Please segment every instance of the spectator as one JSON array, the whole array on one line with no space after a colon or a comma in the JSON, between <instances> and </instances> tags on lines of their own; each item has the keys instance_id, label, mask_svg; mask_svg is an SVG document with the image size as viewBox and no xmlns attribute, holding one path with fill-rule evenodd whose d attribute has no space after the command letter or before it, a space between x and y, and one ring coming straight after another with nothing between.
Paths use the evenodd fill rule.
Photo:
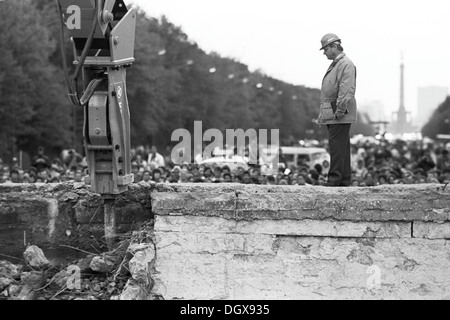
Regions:
<instances>
[{"instance_id":1,"label":"spectator","mask_svg":"<svg viewBox=\"0 0 450 320\"><path fill-rule=\"evenodd\" d=\"M19 162L17 158L18 157L13 157L12 162L12 164L11 169L15 169L20 171L21 169L20 163Z\"/></svg>"},{"instance_id":2,"label":"spectator","mask_svg":"<svg viewBox=\"0 0 450 320\"><path fill-rule=\"evenodd\" d=\"M445 184L450 183L450 168L445 168L447 169L444 169L440 178L441 183Z\"/></svg>"},{"instance_id":3,"label":"spectator","mask_svg":"<svg viewBox=\"0 0 450 320\"><path fill-rule=\"evenodd\" d=\"M142 154L140 153L136 153L136 155L134 159L134 163L135 161L139 167L142 168L147 168L148 164L147 165L147 161L146 161L142 158Z\"/></svg>"},{"instance_id":4,"label":"spectator","mask_svg":"<svg viewBox=\"0 0 450 320\"><path fill-rule=\"evenodd\" d=\"M373 176L372 172L367 172L365 176L364 175L364 180L365 186L371 187L376 185L375 183L374 174Z\"/></svg>"},{"instance_id":5,"label":"spectator","mask_svg":"<svg viewBox=\"0 0 450 320\"><path fill-rule=\"evenodd\" d=\"M316 164L314 167L314 168L320 176L321 175L322 175L323 170L323 166L320 164Z\"/></svg>"},{"instance_id":6,"label":"spectator","mask_svg":"<svg viewBox=\"0 0 450 320\"><path fill-rule=\"evenodd\" d=\"M37 182L40 183L48 183L50 182L50 178L47 170L45 169L43 170L42 170L38 173Z\"/></svg>"},{"instance_id":7,"label":"spectator","mask_svg":"<svg viewBox=\"0 0 450 320\"><path fill-rule=\"evenodd\" d=\"M148 184L150 183L152 179L152 175L150 171L149 170L145 170L143 173L142 177L142 181L141 182Z\"/></svg>"},{"instance_id":8,"label":"spectator","mask_svg":"<svg viewBox=\"0 0 450 320\"><path fill-rule=\"evenodd\" d=\"M40 172L50 167L50 162L49 157L44 154L44 148L39 146L37 155L33 158L32 165L36 168L38 172Z\"/></svg>"},{"instance_id":9,"label":"spectator","mask_svg":"<svg viewBox=\"0 0 450 320\"><path fill-rule=\"evenodd\" d=\"M81 155L74 150L76 149L72 149L64 151L63 152L62 156L64 163L64 164L68 170L70 170L74 171L78 169L83 159L82 155ZM55 164L55 162L52 163Z\"/></svg>"},{"instance_id":10,"label":"spectator","mask_svg":"<svg viewBox=\"0 0 450 320\"><path fill-rule=\"evenodd\" d=\"M436 167L436 165L432 159L429 151L424 151L422 156L417 166L422 169L423 169L424 174L425 173L432 169Z\"/></svg>"},{"instance_id":11,"label":"spectator","mask_svg":"<svg viewBox=\"0 0 450 320\"><path fill-rule=\"evenodd\" d=\"M136 161L134 161L131 163L132 173L134 176L134 183L138 183L142 180L142 176L140 172L140 168Z\"/></svg>"},{"instance_id":12,"label":"spectator","mask_svg":"<svg viewBox=\"0 0 450 320\"><path fill-rule=\"evenodd\" d=\"M355 168L353 169L355 173L355 177L360 178L361 178L365 177L368 171L366 167L365 168L364 160L360 158L357 160L357 164Z\"/></svg>"},{"instance_id":13,"label":"spectator","mask_svg":"<svg viewBox=\"0 0 450 320\"><path fill-rule=\"evenodd\" d=\"M450 159L448 153L449 153L447 149L443 149L441 153L437 158L437 169L441 171L442 171L447 168L450 168Z\"/></svg>"},{"instance_id":14,"label":"spectator","mask_svg":"<svg viewBox=\"0 0 450 320\"><path fill-rule=\"evenodd\" d=\"M22 183L27 184L28 184L32 183L31 178L29 174L30 173L24 173L22 181Z\"/></svg>"},{"instance_id":15,"label":"spectator","mask_svg":"<svg viewBox=\"0 0 450 320\"><path fill-rule=\"evenodd\" d=\"M161 154L157 152L157 147L152 145L150 153L148 157L148 165L155 167L153 168L158 168L163 167L165 166L165 162L164 158Z\"/></svg>"},{"instance_id":16,"label":"spectator","mask_svg":"<svg viewBox=\"0 0 450 320\"><path fill-rule=\"evenodd\" d=\"M230 173L227 172L223 174L223 182L226 183L230 183L232 182L232 178Z\"/></svg>"},{"instance_id":17,"label":"spectator","mask_svg":"<svg viewBox=\"0 0 450 320\"><path fill-rule=\"evenodd\" d=\"M249 171L244 171L242 175L242 183L245 184L251 184L251 175Z\"/></svg>"},{"instance_id":18,"label":"spectator","mask_svg":"<svg viewBox=\"0 0 450 320\"><path fill-rule=\"evenodd\" d=\"M267 176L266 181L267 179L267 184L270 185L276 185L276 182L274 177L272 176Z\"/></svg>"},{"instance_id":19,"label":"spectator","mask_svg":"<svg viewBox=\"0 0 450 320\"><path fill-rule=\"evenodd\" d=\"M161 175L162 175L161 170L157 169L154 169L152 172L152 179L155 183L159 183L162 182Z\"/></svg>"},{"instance_id":20,"label":"spectator","mask_svg":"<svg viewBox=\"0 0 450 320\"><path fill-rule=\"evenodd\" d=\"M386 176L382 174L383 175L379 175L378 178L378 185L383 185L388 184L387 178Z\"/></svg>"},{"instance_id":21,"label":"spectator","mask_svg":"<svg viewBox=\"0 0 450 320\"><path fill-rule=\"evenodd\" d=\"M179 183L181 182L180 173L181 170L179 166L175 166L171 171L171 174L167 182L172 183Z\"/></svg>"},{"instance_id":22,"label":"spectator","mask_svg":"<svg viewBox=\"0 0 450 320\"><path fill-rule=\"evenodd\" d=\"M76 170L74 173L74 182L80 183L83 182L83 178L84 176L82 170Z\"/></svg>"},{"instance_id":23,"label":"spectator","mask_svg":"<svg viewBox=\"0 0 450 320\"><path fill-rule=\"evenodd\" d=\"M213 182L217 181L221 181L221 178L222 170L220 166L215 166L213 171L213 175L212 180Z\"/></svg>"},{"instance_id":24,"label":"spectator","mask_svg":"<svg viewBox=\"0 0 450 320\"><path fill-rule=\"evenodd\" d=\"M303 175L299 175L297 179L297 185L304 186L306 185L306 180L304 176Z\"/></svg>"},{"instance_id":25,"label":"spectator","mask_svg":"<svg viewBox=\"0 0 450 320\"><path fill-rule=\"evenodd\" d=\"M59 167L57 165L53 164L50 168L48 172L49 172L49 179L51 180L55 178L59 180L60 180L60 174Z\"/></svg>"},{"instance_id":26,"label":"spectator","mask_svg":"<svg viewBox=\"0 0 450 320\"><path fill-rule=\"evenodd\" d=\"M13 168L10 173L10 179L11 183L16 183L14 184L21 183L22 183L22 181L20 177L20 173L18 169Z\"/></svg>"},{"instance_id":27,"label":"spectator","mask_svg":"<svg viewBox=\"0 0 450 320\"><path fill-rule=\"evenodd\" d=\"M430 170L429 172L428 170L426 181L428 183L434 183L438 184L439 182L437 172L436 170Z\"/></svg>"},{"instance_id":28,"label":"spectator","mask_svg":"<svg viewBox=\"0 0 450 320\"><path fill-rule=\"evenodd\" d=\"M212 172L210 167L206 167L203 172L203 175L205 179L213 180L212 179Z\"/></svg>"}]
</instances>

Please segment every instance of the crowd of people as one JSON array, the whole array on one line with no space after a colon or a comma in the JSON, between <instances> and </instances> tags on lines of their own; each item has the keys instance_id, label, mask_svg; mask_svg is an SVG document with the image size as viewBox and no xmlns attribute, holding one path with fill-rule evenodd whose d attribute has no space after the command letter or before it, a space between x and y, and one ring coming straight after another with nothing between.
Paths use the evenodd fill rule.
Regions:
<instances>
[{"instance_id":1,"label":"crowd of people","mask_svg":"<svg viewBox=\"0 0 450 320\"><path fill-rule=\"evenodd\" d=\"M169 147L164 154L159 153L156 147L148 147L140 146L132 149L132 171L134 175L134 182L143 184L162 183L228 183L274 185L324 185L327 180L327 170L330 164L326 161L309 166L303 163L296 165L287 165L282 154L279 155L280 163L279 168L268 174L265 165L233 166L214 164L190 163L176 164L172 162ZM368 187L389 184L422 184L426 183L447 184L450 180L450 146L440 142L406 141L398 140L391 142L384 140L375 141L362 141L352 144L352 186L364 186ZM68 181L83 182L88 170L86 159L74 150L66 150L61 156L52 160L44 154L44 148L39 148L36 156L32 160L31 166L27 171L21 168L16 158L12 160L12 165L6 165L0 160L0 183L59 183ZM323 147L327 147L326 142Z\"/></svg>"}]
</instances>

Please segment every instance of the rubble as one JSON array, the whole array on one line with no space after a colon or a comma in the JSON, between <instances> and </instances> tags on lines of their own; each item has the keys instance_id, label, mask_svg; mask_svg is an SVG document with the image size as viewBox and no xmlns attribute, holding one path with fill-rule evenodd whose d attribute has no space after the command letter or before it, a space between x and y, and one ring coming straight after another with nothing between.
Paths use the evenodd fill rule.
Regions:
<instances>
[{"instance_id":1,"label":"rubble","mask_svg":"<svg viewBox=\"0 0 450 320\"><path fill-rule=\"evenodd\" d=\"M47 278L47 274L43 271L34 271L28 272L22 274L21 278L22 288L20 292L17 297L12 300L36 300L38 297L36 291L41 288L45 285Z\"/></svg>"},{"instance_id":2,"label":"rubble","mask_svg":"<svg viewBox=\"0 0 450 320\"><path fill-rule=\"evenodd\" d=\"M79 268L81 273L89 273L93 271L90 266L90 265L92 261L95 256L93 255L88 255L88 256L79 260L78 261L76 264Z\"/></svg>"},{"instance_id":3,"label":"rubble","mask_svg":"<svg viewBox=\"0 0 450 320\"><path fill-rule=\"evenodd\" d=\"M97 256L93 258L90 264L90 267L93 271L103 273L108 273L112 271L114 267L115 263L115 262L112 257L105 255L101 256Z\"/></svg>"},{"instance_id":4,"label":"rubble","mask_svg":"<svg viewBox=\"0 0 450 320\"><path fill-rule=\"evenodd\" d=\"M62 270L53 277L50 282L50 285L54 288L58 290L60 290L66 286L67 286L68 281L70 276L67 270Z\"/></svg>"},{"instance_id":5,"label":"rubble","mask_svg":"<svg viewBox=\"0 0 450 320\"><path fill-rule=\"evenodd\" d=\"M25 262L24 266L5 261L0 261L0 300L94 300L152 300L151 290L152 282L148 275L150 268L155 257L155 251L153 242L146 232L135 232L125 235L115 250L96 256L91 254L81 259L63 265L51 265L40 248L36 246L29 246L24 253ZM70 286L72 279L78 286ZM78 274L79 279L75 279Z\"/></svg>"},{"instance_id":6,"label":"rubble","mask_svg":"<svg viewBox=\"0 0 450 320\"><path fill-rule=\"evenodd\" d=\"M137 281L140 284L147 286L150 284L149 273L149 267L150 263L154 260L155 256L155 251L153 247L147 246L146 248L139 251L135 253L134 257L130 260L129 265L129 269L133 279Z\"/></svg>"},{"instance_id":7,"label":"rubble","mask_svg":"<svg viewBox=\"0 0 450 320\"><path fill-rule=\"evenodd\" d=\"M11 297L15 296L19 294L21 290L21 287L19 285L13 284L14 285L10 285L6 290L2 292L2 296L7 297Z\"/></svg>"},{"instance_id":8,"label":"rubble","mask_svg":"<svg viewBox=\"0 0 450 320\"><path fill-rule=\"evenodd\" d=\"M115 299L120 300L149 300L150 296L143 287L144 286L140 285L136 280L130 279L127 284L124 291L123 292L118 298Z\"/></svg>"},{"instance_id":9,"label":"rubble","mask_svg":"<svg viewBox=\"0 0 450 320\"><path fill-rule=\"evenodd\" d=\"M19 279L23 269L23 265L15 265L12 263L8 261L0 261L0 276L7 277L17 280Z\"/></svg>"},{"instance_id":10,"label":"rubble","mask_svg":"<svg viewBox=\"0 0 450 320\"><path fill-rule=\"evenodd\" d=\"M0 291L4 290L6 288L12 284L13 283L13 279L5 277L0 277Z\"/></svg>"},{"instance_id":11,"label":"rubble","mask_svg":"<svg viewBox=\"0 0 450 320\"><path fill-rule=\"evenodd\" d=\"M33 268L38 270L42 270L46 268L50 265L50 263L45 256L43 252L39 247L32 245L27 248L23 255L26 262Z\"/></svg>"}]
</instances>

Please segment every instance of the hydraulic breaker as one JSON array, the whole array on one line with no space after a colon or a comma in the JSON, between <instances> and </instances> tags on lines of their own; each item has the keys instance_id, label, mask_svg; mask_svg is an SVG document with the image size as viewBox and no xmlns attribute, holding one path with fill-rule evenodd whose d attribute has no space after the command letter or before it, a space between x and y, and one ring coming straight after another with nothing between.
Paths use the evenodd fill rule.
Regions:
<instances>
[{"instance_id":1,"label":"hydraulic breaker","mask_svg":"<svg viewBox=\"0 0 450 320\"><path fill-rule=\"evenodd\" d=\"M130 134L130 115L127 97L126 80L126 70L135 61L134 56L136 17L134 10L129 10L122 0L57 0L62 20L64 24L63 31L68 33L72 41L75 58L74 62L76 69L71 80L66 79L70 99L74 105L84 107L84 126L83 130L84 144L90 176L86 178L86 183L91 185L92 191L101 194L104 198L113 197L127 190L129 184L133 183L133 175L131 171ZM82 93L78 92L82 87Z\"/></svg>"},{"instance_id":2,"label":"hydraulic breaker","mask_svg":"<svg viewBox=\"0 0 450 320\"><path fill-rule=\"evenodd\" d=\"M114 209L114 200L117 195L127 191L134 178L131 170L130 115L127 97L126 70L135 61L134 56L136 13L126 7L122 0L55 0L61 20L61 50L65 72L65 79L70 101L76 106L84 108L84 118L83 137L89 173L85 183L91 186L92 191L101 195L104 201L105 238L109 249L113 249L116 236L116 219ZM73 44L75 72L70 80L68 76L64 45L64 35L67 31Z\"/></svg>"}]
</instances>

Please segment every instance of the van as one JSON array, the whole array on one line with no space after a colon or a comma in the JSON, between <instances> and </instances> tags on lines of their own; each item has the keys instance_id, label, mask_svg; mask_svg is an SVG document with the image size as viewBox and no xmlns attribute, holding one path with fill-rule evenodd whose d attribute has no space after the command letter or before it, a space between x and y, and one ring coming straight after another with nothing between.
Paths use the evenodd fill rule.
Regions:
<instances>
[{"instance_id":1,"label":"van","mask_svg":"<svg viewBox=\"0 0 450 320\"><path fill-rule=\"evenodd\" d=\"M280 147L283 156L286 162L287 169L292 165L297 166L301 165L303 163L307 165L310 169L314 169L314 165L318 164L322 165L324 161L330 162L330 156L325 148L321 148L293 147Z\"/></svg>"},{"instance_id":2,"label":"van","mask_svg":"<svg viewBox=\"0 0 450 320\"><path fill-rule=\"evenodd\" d=\"M232 171L240 167L241 167L245 170L249 170L249 166L245 158L237 156L227 157L221 156L217 156L213 158L206 159L200 162L200 164L211 165L215 164L221 167L226 166L228 166L230 169Z\"/></svg>"}]
</instances>

